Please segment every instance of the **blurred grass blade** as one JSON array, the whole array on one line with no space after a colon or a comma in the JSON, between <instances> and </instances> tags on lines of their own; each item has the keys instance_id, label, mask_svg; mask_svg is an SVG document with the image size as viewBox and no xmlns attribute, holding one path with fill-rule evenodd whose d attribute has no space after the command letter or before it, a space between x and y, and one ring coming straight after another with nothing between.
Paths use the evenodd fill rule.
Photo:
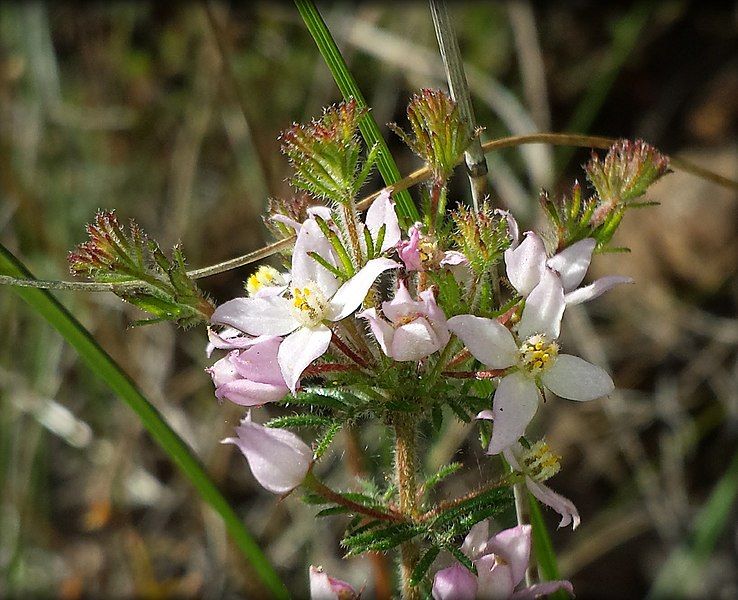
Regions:
<instances>
[{"instance_id":1,"label":"blurred grass blade","mask_svg":"<svg viewBox=\"0 0 738 600\"><path fill-rule=\"evenodd\" d=\"M560 580L561 578L552 544L538 501L532 494L528 493L528 497L530 516L530 521L532 528L532 542L535 559L538 565L540 577L542 581L549 581ZM570 596L563 590L559 590L546 597L552 600L567 600Z\"/></svg>"},{"instance_id":2,"label":"blurred grass blade","mask_svg":"<svg viewBox=\"0 0 738 600\"><path fill-rule=\"evenodd\" d=\"M166 422L155 407L147 400L123 371L68 310L46 290L31 288L13 287L14 291L38 313L48 321L79 354L83 362L132 408L153 438L197 489L204 501L221 516L231 536L266 588L277 598L289 598L288 593L283 583L241 520L217 488L187 445ZM13 277L32 278L33 276L19 260L0 244L0 272Z\"/></svg>"},{"instance_id":3,"label":"blurred grass blade","mask_svg":"<svg viewBox=\"0 0 738 600\"><path fill-rule=\"evenodd\" d=\"M690 543L673 551L660 570L647 597L651 599L680 598L695 597L704 590L700 584L704 576L703 569L721 535L732 530L728 520L738 497L738 452L736 452L727 470L713 490L707 502L695 517L693 533Z\"/></svg>"},{"instance_id":4,"label":"blurred grass blade","mask_svg":"<svg viewBox=\"0 0 738 600\"><path fill-rule=\"evenodd\" d=\"M361 109L368 106L360 90L336 44L334 39L312 0L295 0L295 4L341 92L345 99L354 98ZM368 148L378 144L379 150L377 164L385 184L389 186L401 179L400 173L379 130L378 125L369 111L360 121L359 127ZM408 192L404 190L395 194L398 216L405 226L420 219L419 213Z\"/></svg>"}]
</instances>

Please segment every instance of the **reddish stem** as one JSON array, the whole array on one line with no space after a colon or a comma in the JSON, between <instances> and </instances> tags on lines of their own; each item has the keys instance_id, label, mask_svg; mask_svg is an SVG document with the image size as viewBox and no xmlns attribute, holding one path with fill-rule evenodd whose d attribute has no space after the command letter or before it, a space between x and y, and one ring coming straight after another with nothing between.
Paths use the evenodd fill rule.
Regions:
<instances>
[{"instance_id":1,"label":"reddish stem","mask_svg":"<svg viewBox=\"0 0 738 600\"><path fill-rule=\"evenodd\" d=\"M490 379L498 377L505 373L506 369L499 369L495 370L475 371L444 371L442 374L448 377L464 379Z\"/></svg>"},{"instance_id":2,"label":"reddish stem","mask_svg":"<svg viewBox=\"0 0 738 600\"><path fill-rule=\"evenodd\" d=\"M364 368L368 368L369 364L358 354L355 352L337 335L336 335L334 331L331 342L345 355L350 359L360 366Z\"/></svg>"}]
</instances>

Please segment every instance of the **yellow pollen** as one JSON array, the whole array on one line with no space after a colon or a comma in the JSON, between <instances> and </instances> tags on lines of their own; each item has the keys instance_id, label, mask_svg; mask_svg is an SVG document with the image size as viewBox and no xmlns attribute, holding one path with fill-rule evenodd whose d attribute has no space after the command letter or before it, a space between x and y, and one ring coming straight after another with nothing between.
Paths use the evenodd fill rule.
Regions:
<instances>
[{"instance_id":1,"label":"yellow pollen","mask_svg":"<svg viewBox=\"0 0 738 600\"><path fill-rule=\"evenodd\" d=\"M307 325L315 325L324 319L327 302L319 290L314 290L310 287L306 287L298 288L296 287L292 289L292 305L295 310L295 316L301 321Z\"/></svg>"},{"instance_id":2,"label":"yellow pollen","mask_svg":"<svg viewBox=\"0 0 738 600\"><path fill-rule=\"evenodd\" d=\"M554 363L558 355L559 348L557 342L548 342L544 334L540 334L529 337L519 348L520 358L520 364L523 369L530 374L536 376L549 369Z\"/></svg>"},{"instance_id":3,"label":"yellow pollen","mask_svg":"<svg viewBox=\"0 0 738 600\"><path fill-rule=\"evenodd\" d=\"M520 462L525 472L533 479L539 482L545 481L558 473L561 467L560 463L561 457L553 453L546 441L540 440L528 449L522 454Z\"/></svg>"},{"instance_id":4,"label":"yellow pollen","mask_svg":"<svg viewBox=\"0 0 738 600\"><path fill-rule=\"evenodd\" d=\"M249 276L246 283L246 289L250 297L253 296L263 288L285 284L284 276L276 269L270 266L263 265L257 271Z\"/></svg>"}]
</instances>

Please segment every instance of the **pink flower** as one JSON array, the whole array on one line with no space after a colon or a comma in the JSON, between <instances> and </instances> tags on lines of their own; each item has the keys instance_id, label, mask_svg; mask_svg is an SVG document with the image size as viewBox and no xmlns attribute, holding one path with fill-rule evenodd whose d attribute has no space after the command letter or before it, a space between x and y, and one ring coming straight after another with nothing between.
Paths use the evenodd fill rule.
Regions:
<instances>
[{"instance_id":1,"label":"pink flower","mask_svg":"<svg viewBox=\"0 0 738 600\"><path fill-rule=\"evenodd\" d=\"M277 362L277 353L282 340L278 337L263 337L250 339L251 344L244 349L235 349L206 370L211 375L216 388L215 395L220 401L224 398L243 406L258 406L281 399L289 392Z\"/></svg>"},{"instance_id":2,"label":"pink flower","mask_svg":"<svg viewBox=\"0 0 738 600\"><path fill-rule=\"evenodd\" d=\"M353 600L359 598L359 596L353 587L346 582L329 576L323 571L322 567L316 567L311 565L309 570L310 584L310 596L311 600Z\"/></svg>"},{"instance_id":3,"label":"pink flower","mask_svg":"<svg viewBox=\"0 0 738 600\"><path fill-rule=\"evenodd\" d=\"M424 271L420 249L421 234L420 230L423 224L418 222L411 226L408 232L409 240L400 241L397 246L399 256L403 262L407 271Z\"/></svg>"},{"instance_id":4,"label":"pink flower","mask_svg":"<svg viewBox=\"0 0 738 600\"><path fill-rule=\"evenodd\" d=\"M520 443L516 443L504 450L503 455L512 468L516 471L524 474L526 485L531 493L544 504L552 508L562 516L558 528L565 527L572 523L572 529L576 529L580 523L580 517L575 505L571 501L557 493L542 483L558 472L560 468L559 458L552 453L545 442L540 441L526 450Z\"/></svg>"},{"instance_id":5,"label":"pink flower","mask_svg":"<svg viewBox=\"0 0 738 600\"><path fill-rule=\"evenodd\" d=\"M584 278L589 267L596 242L593 238L587 238L575 243L548 259L543 242L537 234L529 231L525 233L525 237L522 243L518 244L517 234L513 234L512 246L504 252L504 257L509 281L522 297L527 297L541 280L547 268L555 271L561 280L567 304L578 304L598 297L616 285L633 282L632 278L621 276L605 276L586 286L579 287ZM516 230L517 224L510 231Z\"/></svg>"},{"instance_id":6,"label":"pink flower","mask_svg":"<svg viewBox=\"0 0 738 600\"><path fill-rule=\"evenodd\" d=\"M437 306L432 290L428 289L419 294L420 301L413 300L404 284L401 280L399 286L392 301L382 303L383 314L389 321L378 316L375 308L369 308L356 316L366 319L384 354L396 361L417 361L441 349L448 343L450 336L443 311Z\"/></svg>"},{"instance_id":7,"label":"pink flower","mask_svg":"<svg viewBox=\"0 0 738 600\"><path fill-rule=\"evenodd\" d=\"M559 353L558 338L565 305L564 293L560 280L550 269L546 269L538 284L528 296L515 336L506 327L495 320L469 315L459 315L448 320L448 328L463 341L473 356L492 369L507 369L494 394L492 410L483 411L477 417L494 419L494 426L488 450L488 454L497 454L518 440L537 411L540 395L539 386L543 386L563 398L580 401L588 401L608 394L615 388L612 380L604 370L577 357Z\"/></svg>"},{"instance_id":8,"label":"pink flower","mask_svg":"<svg viewBox=\"0 0 738 600\"><path fill-rule=\"evenodd\" d=\"M386 258L374 258L342 285L336 276L309 255L314 252L334 266L338 263L333 248L313 219L307 219L302 225L295 244L292 260L290 298L275 296L255 298L238 298L225 303L217 308L210 319L214 323L228 325L251 335L264 335L285 336L279 349L277 359L288 388L295 393L301 374L313 361L323 355L329 346L332 336L328 323L340 321L350 315L360 306L373 283L382 272L400 266L395 262Z\"/></svg>"},{"instance_id":9,"label":"pink flower","mask_svg":"<svg viewBox=\"0 0 738 600\"><path fill-rule=\"evenodd\" d=\"M531 539L531 525L522 525L502 531L488 539L488 521L475 524L465 539L461 549L474 563L478 573L476 577L459 564L437 572L434 579L433 590L433 599L438 600L475 599L473 598L499 600L531 598L550 593L559 589L566 589L570 594L574 591L569 581L555 581L542 583L516 590L523 580L530 559ZM460 568L467 572L463 575Z\"/></svg>"},{"instance_id":10,"label":"pink flower","mask_svg":"<svg viewBox=\"0 0 738 600\"><path fill-rule=\"evenodd\" d=\"M286 494L301 484L308 472L312 461L312 450L300 438L290 431L265 427L252 422L250 412L236 429L237 437L224 439L221 443L235 444L245 456L255 478L265 489L276 494Z\"/></svg>"}]
</instances>

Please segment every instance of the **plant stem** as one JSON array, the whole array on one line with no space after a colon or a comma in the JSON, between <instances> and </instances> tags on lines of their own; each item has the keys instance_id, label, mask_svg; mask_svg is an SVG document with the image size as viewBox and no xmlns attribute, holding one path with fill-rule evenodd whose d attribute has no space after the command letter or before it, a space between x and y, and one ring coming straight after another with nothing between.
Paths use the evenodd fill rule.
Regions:
<instances>
[{"instance_id":1,"label":"plant stem","mask_svg":"<svg viewBox=\"0 0 738 600\"><path fill-rule=\"evenodd\" d=\"M414 520L419 517L416 476L417 458L417 429L412 415L401 413L394 413L392 421L395 431L395 472L399 494L400 512L407 517ZM411 541L402 544L401 549L400 573L402 592L402 598L406 600L420 600L421 596L419 588L410 584L412 574L419 559L419 548L415 542Z\"/></svg>"},{"instance_id":2,"label":"plant stem","mask_svg":"<svg viewBox=\"0 0 738 600\"><path fill-rule=\"evenodd\" d=\"M346 202L342 203L343 219L346 232L348 235L353 257L353 261L357 272L363 264L363 255L360 244L357 222L358 218L355 204L353 200L349 200Z\"/></svg>"},{"instance_id":3,"label":"plant stem","mask_svg":"<svg viewBox=\"0 0 738 600\"><path fill-rule=\"evenodd\" d=\"M528 500L528 493L525 484L521 482L516 482L513 487L514 496L517 521L518 525L530 524L530 506ZM533 584L535 580L534 572L535 566L533 556L526 567L525 577L526 585L529 586Z\"/></svg>"}]
</instances>

